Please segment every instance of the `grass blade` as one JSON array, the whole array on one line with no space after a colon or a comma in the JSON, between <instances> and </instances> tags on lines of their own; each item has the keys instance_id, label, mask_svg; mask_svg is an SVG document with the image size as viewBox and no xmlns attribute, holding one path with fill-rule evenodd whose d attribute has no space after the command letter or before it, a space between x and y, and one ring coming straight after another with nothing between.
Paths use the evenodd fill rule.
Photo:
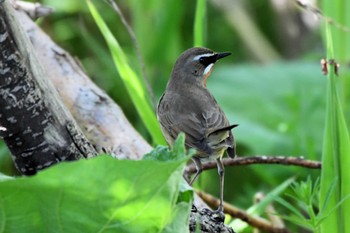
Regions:
<instances>
[{"instance_id":1,"label":"grass blade","mask_svg":"<svg viewBox=\"0 0 350 233\"><path fill-rule=\"evenodd\" d=\"M87 0L88 7L95 21L106 41L112 55L114 62L119 73L125 85L135 107L142 120L148 131L151 135L154 143L159 144L166 144L162 134L157 120L154 112L148 100L148 95L145 90L145 89L141 83L140 79L134 71L128 64L126 56L123 51L118 42L111 32L107 26L99 13L91 1Z\"/></svg>"},{"instance_id":2,"label":"grass blade","mask_svg":"<svg viewBox=\"0 0 350 233\"><path fill-rule=\"evenodd\" d=\"M194 30L194 46L196 47L200 47L204 46L204 40L205 24L205 20L206 4L206 0L197 0L196 11L195 15Z\"/></svg>"},{"instance_id":3,"label":"grass blade","mask_svg":"<svg viewBox=\"0 0 350 233\"><path fill-rule=\"evenodd\" d=\"M324 146L322 158L321 184L320 189L320 203L328 203L327 207L325 211L330 211L345 197L350 193L350 160L349 156L350 152L350 142L349 135L340 100L337 90L337 84L339 80L335 73L334 65L328 65L329 74L328 72L327 95L326 118L326 122L324 140ZM321 233L329 232L350 233L350 228L349 224L345 224L348 218L350 220L350 202L345 202L325 220L321 225ZM334 59L334 54L332 36L330 29L330 25L326 24L327 59ZM338 177L335 189L335 193L329 198L328 192L335 177Z\"/></svg>"}]
</instances>

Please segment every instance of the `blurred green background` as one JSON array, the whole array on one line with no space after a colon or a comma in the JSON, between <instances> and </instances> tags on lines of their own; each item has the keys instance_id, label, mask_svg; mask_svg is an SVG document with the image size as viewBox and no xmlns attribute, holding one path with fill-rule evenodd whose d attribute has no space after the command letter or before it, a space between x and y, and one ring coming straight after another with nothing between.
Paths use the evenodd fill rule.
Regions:
<instances>
[{"instance_id":1,"label":"blurred green background","mask_svg":"<svg viewBox=\"0 0 350 233\"><path fill-rule=\"evenodd\" d=\"M207 4L205 38L205 46L219 52L230 51L232 55L217 63L208 82L208 87L233 123L240 124L234 131L239 155L270 155L303 156L308 159L321 160L321 155L325 113L326 79L321 71L320 59L325 57L320 30L320 23L312 13L300 8L292 0L273 0L269 1L251 0L209 0ZM193 26L196 1L174 0L116 1L135 33L145 62L146 71L157 102L164 90L173 65L180 53L193 45ZM51 0L42 0L42 4L55 8L55 13L45 18L38 20L38 24L61 46L81 61L90 77L120 105L135 128L151 143L151 139L137 113L116 70L106 44L88 10L85 1ZM231 167L226 169L225 186L225 200L243 208L250 207L254 194L260 191L267 192L290 177L295 176L304 179L307 175L318 176L320 171L274 165L253 165L255 166ZM93 1L96 5L126 53L133 68L141 75L141 66L138 61L136 52L130 37L117 14L104 1ZM216 170L202 173L199 183L202 189L215 195L219 192L219 180ZM11 173L9 166L4 160L9 161L5 147L0 147L0 172ZM349 106L344 104L345 114L349 117Z\"/></svg>"}]
</instances>

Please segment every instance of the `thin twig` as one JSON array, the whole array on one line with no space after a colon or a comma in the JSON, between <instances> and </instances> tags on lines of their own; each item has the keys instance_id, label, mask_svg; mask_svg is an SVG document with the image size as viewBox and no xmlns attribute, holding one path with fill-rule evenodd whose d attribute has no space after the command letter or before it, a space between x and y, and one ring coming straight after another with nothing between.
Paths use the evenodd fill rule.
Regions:
<instances>
[{"instance_id":1,"label":"thin twig","mask_svg":"<svg viewBox=\"0 0 350 233\"><path fill-rule=\"evenodd\" d=\"M154 109L155 109L156 103L152 87L151 87L149 78L148 78L145 66L145 63L142 56L141 50L137 41L136 36L133 30L127 21L119 7L114 0L106 0L108 4L112 7L119 16L123 24L126 28L130 36L136 50L137 56L139 61L141 65L142 74L148 91L149 92L153 108Z\"/></svg>"},{"instance_id":2,"label":"thin twig","mask_svg":"<svg viewBox=\"0 0 350 233\"><path fill-rule=\"evenodd\" d=\"M302 157L298 157L276 156L268 156L263 155L259 156L239 157L238 158L232 159L227 158L223 159L224 167L233 166L249 165L258 164L276 164L290 166L299 166L312 169L321 169L321 162L311 160L307 160ZM216 162L211 162L203 163L203 170L213 169L217 166ZM194 164L187 165L185 172L188 174L193 174L196 172L196 168Z\"/></svg>"},{"instance_id":3,"label":"thin twig","mask_svg":"<svg viewBox=\"0 0 350 233\"><path fill-rule=\"evenodd\" d=\"M339 29L345 32L350 32L350 28L339 23L335 21L331 18L327 16L324 15L321 11L321 10L314 6L313 6L306 1L302 0L295 0L298 6L299 6L306 11L308 11L312 13L317 17L320 19L322 19L327 23L334 26Z\"/></svg>"},{"instance_id":4,"label":"thin twig","mask_svg":"<svg viewBox=\"0 0 350 233\"><path fill-rule=\"evenodd\" d=\"M276 233L291 233L286 228L282 228L274 227L270 222L265 219L258 217L249 215L247 212L232 205L226 202L223 203L225 213L226 213L232 216L232 217L241 219L241 220L246 222L250 225L254 227L267 232ZM203 201L205 201L209 206L213 208L217 208L219 205L219 199L218 199L213 196L202 191L196 191L196 192L200 198L201 197Z\"/></svg>"}]
</instances>

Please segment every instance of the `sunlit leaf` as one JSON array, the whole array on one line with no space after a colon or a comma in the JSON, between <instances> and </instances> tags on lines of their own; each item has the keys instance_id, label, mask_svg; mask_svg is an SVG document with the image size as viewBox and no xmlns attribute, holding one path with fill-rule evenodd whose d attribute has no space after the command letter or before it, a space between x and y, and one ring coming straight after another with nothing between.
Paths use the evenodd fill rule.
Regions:
<instances>
[{"instance_id":1,"label":"sunlit leaf","mask_svg":"<svg viewBox=\"0 0 350 233\"><path fill-rule=\"evenodd\" d=\"M109 156L101 156L96 158L74 162L65 162L43 171L32 177L26 177L0 181L0 229L4 232L14 233L58 232L131 232L173 232L174 227L188 226L188 211L191 205L185 201L178 202L179 184L186 161L176 161L164 163L150 160L133 161L123 160L117 160Z\"/></svg>"}]
</instances>

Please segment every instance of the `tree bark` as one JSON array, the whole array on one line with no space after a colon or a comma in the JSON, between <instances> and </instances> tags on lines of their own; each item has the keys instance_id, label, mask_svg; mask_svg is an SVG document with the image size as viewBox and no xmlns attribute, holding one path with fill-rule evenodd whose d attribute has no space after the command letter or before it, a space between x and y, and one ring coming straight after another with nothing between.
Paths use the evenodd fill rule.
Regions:
<instances>
[{"instance_id":1,"label":"tree bark","mask_svg":"<svg viewBox=\"0 0 350 233\"><path fill-rule=\"evenodd\" d=\"M82 158L94 157L97 154L95 150L82 133L69 112L62 103L55 89L48 79L46 74L36 56L33 48L26 34L21 27L17 19L13 8L8 1L2 1L0 5L0 117L1 135L11 152L16 167L22 174L29 175L35 174L39 170L64 160L76 160Z\"/></svg>"},{"instance_id":2,"label":"tree bark","mask_svg":"<svg viewBox=\"0 0 350 233\"><path fill-rule=\"evenodd\" d=\"M77 60L51 40L28 16L24 11L17 10L16 15L20 24L27 33L39 59L42 65L47 72L47 77L55 86L63 102L72 114L81 128L84 134L97 149L100 153L102 148L106 148L108 152L120 159L140 159L145 154L149 152L152 148L139 134L131 125L118 105L102 90L94 84L86 74Z\"/></svg>"}]
</instances>

